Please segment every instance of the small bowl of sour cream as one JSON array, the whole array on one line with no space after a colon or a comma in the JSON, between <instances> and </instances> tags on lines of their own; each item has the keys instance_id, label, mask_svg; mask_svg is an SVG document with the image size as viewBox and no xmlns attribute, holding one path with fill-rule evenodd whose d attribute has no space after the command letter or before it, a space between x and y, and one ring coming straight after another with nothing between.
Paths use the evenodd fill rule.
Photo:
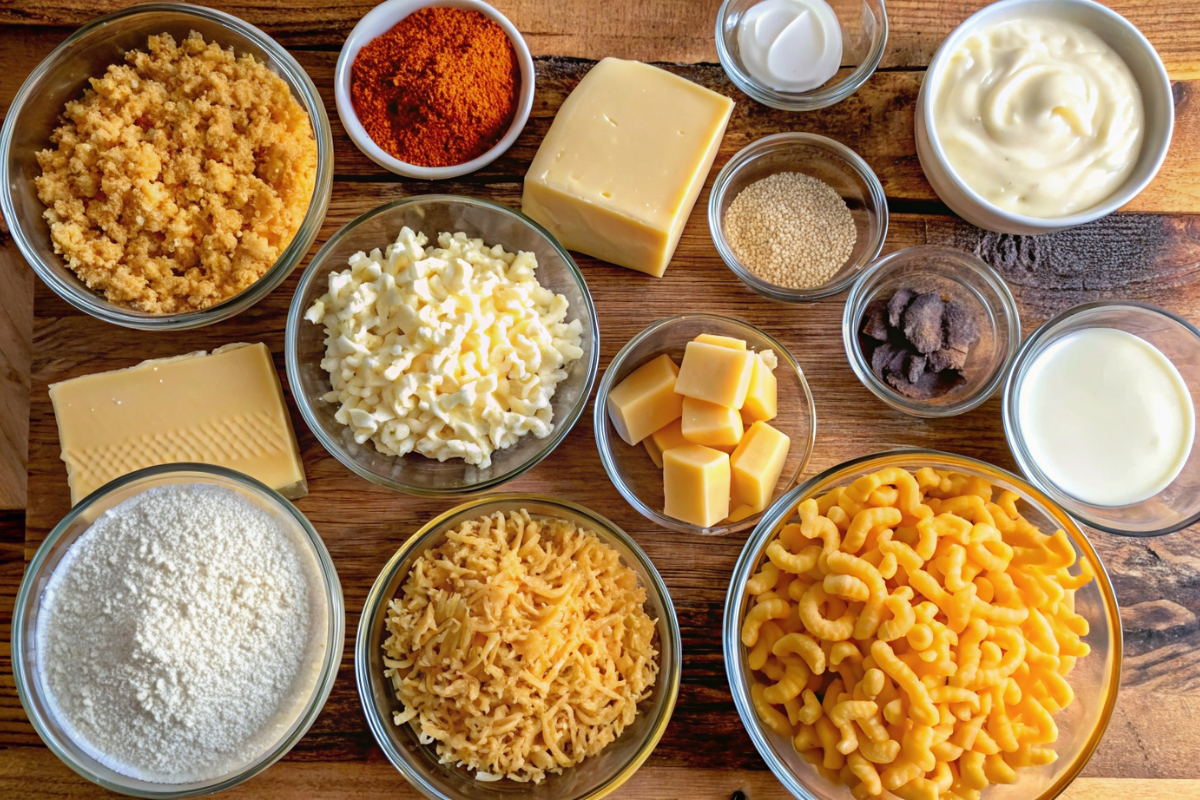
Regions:
<instances>
[{"instance_id":1,"label":"small bowl of sour cream","mask_svg":"<svg viewBox=\"0 0 1200 800\"><path fill-rule=\"evenodd\" d=\"M1101 218L1130 202L1152 180L1165 158L1173 130L1174 104L1170 81L1159 56L1144 35L1121 15L1091 0L1002 0L969 17L943 42L931 62L918 97L915 127L918 154L924 173L942 201L971 224L996 232L1033 235L1067 229Z\"/></svg>"},{"instance_id":2,"label":"small bowl of sour cream","mask_svg":"<svg viewBox=\"0 0 1200 800\"><path fill-rule=\"evenodd\" d=\"M875 0L724 0L717 14L715 39L720 63L732 82L747 95L765 105L788 111L809 111L833 105L852 95L877 69L886 47L888 24L884 2Z\"/></svg>"},{"instance_id":3,"label":"small bowl of sour cream","mask_svg":"<svg viewBox=\"0 0 1200 800\"><path fill-rule=\"evenodd\" d=\"M1173 532L1200 520L1200 423L1200 328L1170 312L1134 301L1099 302L1077 305L1045 323L1020 348L1005 388L1003 407L1004 426L1010 449L1024 474L1076 518L1097 529L1122 535L1153 536Z\"/></svg>"}]
</instances>

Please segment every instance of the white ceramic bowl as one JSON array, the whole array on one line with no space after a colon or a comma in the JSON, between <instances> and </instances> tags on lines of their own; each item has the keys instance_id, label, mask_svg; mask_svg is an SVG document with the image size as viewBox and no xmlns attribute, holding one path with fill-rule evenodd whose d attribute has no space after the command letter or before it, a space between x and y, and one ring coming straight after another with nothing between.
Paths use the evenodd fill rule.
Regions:
<instances>
[{"instance_id":1,"label":"white ceramic bowl","mask_svg":"<svg viewBox=\"0 0 1200 800\"><path fill-rule=\"evenodd\" d=\"M489 164L509 149L519 136L530 114L534 97L535 69L529 48L519 31L503 14L481 0L386 0L365 15L351 32L343 46L336 65L335 78L335 96L338 115L345 129L359 150L379 165L396 174L422 180L443 180L472 173ZM490 150L471 160L461 164L443 167L424 167L404 162L388 154L371 139L356 115L350 93L351 68L361 48L393 27L403 19L419 9L435 6L459 8L479 11L502 27L515 48L520 69L520 86L516 112L508 131Z\"/></svg>"},{"instance_id":2,"label":"white ceramic bowl","mask_svg":"<svg viewBox=\"0 0 1200 800\"><path fill-rule=\"evenodd\" d=\"M937 51L927 71L918 97L915 132L918 156L926 176L942 201L965 220L984 229L1003 233L1033 235L1064 230L1102 218L1128 203L1153 179L1166 156L1174 125L1174 104L1170 81L1159 56L1144 35L1124 17L1092 0L1001 0L972 15L948 36ZM1143 144L1136 166L1124 184L1104 201L1084 211L1068 216L1045 218L1016 214L993 205L963 182L948 163L937 134L932 100L939 94L947 62L965 38L980 29L1004 21L1032 16L1051 17L1077 23L1098 35L1125 61L1141 90L1145 114Z\"/></svg>"}]
</instances>

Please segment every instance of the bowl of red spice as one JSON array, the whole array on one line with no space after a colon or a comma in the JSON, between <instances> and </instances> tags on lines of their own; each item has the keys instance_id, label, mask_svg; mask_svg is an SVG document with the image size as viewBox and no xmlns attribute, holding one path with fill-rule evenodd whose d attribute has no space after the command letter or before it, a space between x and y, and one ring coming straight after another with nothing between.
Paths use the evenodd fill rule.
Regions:
<instances>
[{"instance_id":1,"label":"bowl of red spice","mask_svg":"<svg viewBox=\"0 0 1200 800\"><path fill-rule=\"evenodd\" d=\"M387 170L403 176L427 180L449 179L473 172L494 161L514 143L528 119L534 96L534 66L530 51L519 31L503 14L480 0L449 0L433 5L424 0L386 0L363 17L346 40L337 63L335 78L336 107L343 126L360 151Z\"/></svg>"}]
</instances>

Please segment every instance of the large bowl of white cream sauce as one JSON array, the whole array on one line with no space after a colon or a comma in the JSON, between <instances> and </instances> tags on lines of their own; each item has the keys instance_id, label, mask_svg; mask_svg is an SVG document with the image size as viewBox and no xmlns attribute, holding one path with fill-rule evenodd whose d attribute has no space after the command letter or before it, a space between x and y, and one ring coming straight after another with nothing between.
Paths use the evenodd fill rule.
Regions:
<instances>
[{"instance_id":1,"label":"large bowl of white cream sauce","mask_svg":"<svg viewBox=\"0 0 1200 800\"><path fill-rule=\"evenodd\" d=\"M1125 18L1091 0L1001 0L970 17L943 42L930 65L918 99L916 126L918 153L924 171L940 198L964 219L986 229L1015 234L1035 234L1065 229L1097 219L1126 204L1149 183L1165 158L1173 127L1173 104L1169 79L1153 45Z\"/></svg>"}]
</instances>

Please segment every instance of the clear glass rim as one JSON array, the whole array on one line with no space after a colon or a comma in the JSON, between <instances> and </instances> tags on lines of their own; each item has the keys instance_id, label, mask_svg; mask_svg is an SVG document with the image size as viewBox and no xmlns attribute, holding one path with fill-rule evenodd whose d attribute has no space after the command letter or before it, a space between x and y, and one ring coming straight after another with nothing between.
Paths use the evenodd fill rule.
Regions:
<instances>
[{"instance_id":1,"label":"clear glass rim","mask_svg":"<svg viewBox=\"0 0 1200 800\"><path fill-rule=\"evenodd\" d=\"M799 480L809 462L815 442L817 427L817 413L810 387L802 368L787 348L773 336L750 324L734 318L711 314L697 313L677 315L658 320L631 338L613 358L606 369L597 392L593 410L593 425L596 442L602 465L611 482L628 504L653 523L672 531L707 536L721 536L751 529L770 508L732 524L703 528L668 517L645 504L622 478L612 455L615 442L608 434L607 399L616 380L615 376L630 354L637 346L663 329L682 322L708 320L743 328L764 338L784 363L793 369L798 378L810 420L809 432L797 469L788 479L783 490L784 495Z\"/></svg>"},{"instance_id":2,"label":"clear glass rim","mask_svg":"<svg viewBox=\"0 0 1200 800\"><path fill-rule=\"evenodd\" d=\"M330 202L333 173L333 148L331 128L323 102L315 84L291 54L260 29L220 10L180 3L149 3L132 6L97 18L78 29L46 56L22 84L8 110L0 136L0 208L20 252L39 277L61 298L80 311L109 323L140 330L185 330L221 322L251 307L280 285L301 261L317 236ZM309 206L291 241L263 276L239 294L207 308L175 314L154 315L123 308L94 294L79 282L61 276L37 254L21 224L12 224L18 219L8 188L12 179L7 165L17 120L27 103L36 101L34 86L67 57L78 40L109 24L130 17L157 13L170 13L199 18L230 28L270 54L308 112L317 148L317 176Z\"/></svg>"},{"instance_id":3,"label":"clear glass rim","mask_svg":"<svg viewBox=\"0 0 1200 800\"><path fill-rule=\"evenodd\" d=\"M1021 322L1015 299L1005 281L983 261L969 252L941 246L917 245L892 252L869 265L851 288L844 307L842 329L843 345L852 370L864 386L891 408L919 418L943 418L956 416L978 407L993 396L1011 372L1021 340ZM963 267L973 270L1000 299L1008 325L1006 330L997 332L998 346L1004 347L1004 357L993 373L974 390L956 402L941 406L934 406L918 401L911 401L894 392L875 377L857 342L857 326L875 283L883 277L889 269L913 254L916 249L926 253L938 252Z\"/></svg>"},{"instance_id":4,"label":"clear glass rim","mask_svg":"<svg viewBox=\"0 0 1200 800\"><path fill-rule=\"evenodd\" d=\"M815 301L843 292L881 252L887 235L889 215L885 192L878 177L862 157L845 145L826 136L803 132L783 132L762 137L738 151L719 172L709 196L707 215L711 238L724 263L746 286L759 295L784 303L799 303ZM854 267L839 277L815 287L796 289L778 286L765 281L742 264L725 237L720 206L731 182L743 168L763 152L782 144L802 144L830 152L842 159L865 182L877 219L877 231Z\"/></svg>"},{"instance_id":5,"label":"clear glass rim","mask_svg":"<svg viewBox=\"0 0 1200 800\"><path fill-rule=\"evenodd\" d=\"M1087 505L1065 493L1044 475L1028 451L1020 425L1017 397L1017 388L1040 352L1042 343L1063 324L1078 316L1100 310L1128 308L1162 317L1181 326L1200 342L1200 328L1175 313L1148 303L1131 300L1101 300L1080 304L1066 309L1039 326L1021 346L1017 352L1004 387L1002 407L1002 420L1007 443L1019 468L1028 481L1050 496L1067 511L1069 515L1092 528L1115 535L1138 538L1155 538L1173 533L1200 522L1200 510L1176 523L1150 530L1139 530L1112 525L1079 508Z\"/></svg>"},{"instance_id":6,"label":"clear glass rim","mask_svg":"<svg viewBox=\"0 0 1200 800\"><path fill-rule=\"evenodd\" d=\"M144 468L115 479L90 494L71 509L46 537L27 566L13 607L11 647L13 672L19 700L34 729L45 744L62 762L82 777L113 792L135 797L167 799L201 796L219 792L242 783L267 769L288 753L307 733L325 706L337 676L345 649L345 607L340 581L331 557L322 539L310 522L293 504L273 489L245 474L223 467L197 463L182 462ZM308 706L293 724L293 730L274 747L237 775L213 783L163 784L162 791L128 787L95 774L59 746L42 715L34 712L29 697L31 692L29 681L35 677L26 668L24 613L34 593L34 584L53 548L85 511L112 493L142 480L172 475L176 473L201 473L231 481L252 493L269 499L286 512L303 532L320 567L329 621L325 657Z\"/></svg>"},{"instance_id":7,"label":"clear glass rim","mask_svg":"<svg viewBox=\"0 0 1200 800\"><path fill-rule=\"evenodd\" d=\"M670 674L660 672L664 700L648 736L629 761L601 785L577 800L598 800L614 791L627 781L650 756L665 732L677 701L682 678L682 646L681 633L674 605L666 584L648 556L628 533L605 517L584 506L559 498L536 494L516 493L498 493L472 499L436 516L415 532L388 560L368 593L360 619L355 641L354 668L358 694L372 735L388 760L405 778L425 796L439 800L456 800L439 791L419 773L411 769L395 750L387 734L387 727L391 723L374 703L370 690L370 649L378 644L371 641L372 623L390 598L385 597L385 589L397 575L410 555L430 545L433 539L444 533L447 521L466 513L485 514L490 506L514 503L531 503L561 509L584 518L594 524L598 537L616 539L633 554L649 578L650 586L645 587L657 596L663 607L668 641L661 642L661 648L669 648L674 668Z\"/></svg>"},{"instance_id":8,"label":"clear glass rim","mask_svg":"<svg viewBox=\"0 0 1200 800\"><path fill-rule=\"evenodd\" d=\"M745 94L760 103L783 111L811 111L827 107L842 101L858 90L877 69L885 52L889 34L889 26L885 0L877 0L879 11L877 22L880 32L866 56L844 79L833 85L808 92L793 93L776 90L764 86L743 70L725 43L723 32L730 5L735 0L724 0L716 14L715 39L719 62L732 83Z\"/></svg>"},{"instance_id":9,"label":"clear glass rim","mask_svg":"<svg viewBox=\"0 0 1200 800\"><path fill-rule=\"evenodd\" d=\"M1165 160L1173 134L1175 112L1171 79L1155 48L1138 28L1117 12L1093 0L1053 0L1053 2L1069 2L1110 18L1134 41L1151 56L1157 67L1155 76L1157 88L1165 93L1167 121L1160 140L1155 145L1154 162L1143 179L1123 187L1108 198L1090 208L1067 216L1055 217L1036 217L1017 213L998 207L966 183L950 163L941 144L936 123L932 93L936 92L941 81L943 64L949 60L960 41L982 24L1013 6L1046 4L1046 0L999 0L973 13L950 33L939 46L926 71L919 93L917 114L921 117L932 154L950 182L971 202L1013 225L1052 232L1089 223L1113 213L1131 201L1152 181Z\"/></svg>"},{"instance_id":10,"label":"clear glass rim","mask_svg":"<svg viewBox=\"0 0 1200 800\"><path fill-rule=\"evenodd\" d=\"M313 257L301 277L288 310L285 333L285 366L293 396L306 424L326 450L351 471L374 484L411 495L427 497L445 497L469 495L494 488L527 472L543 460L565 439L585 410L598 372L600 345L600 331L594 302L584 276L574 259L545 228L518 210L490 200L450 194L428 194L402 198L376 207L360 215L335 232ZM345 237L358 227L376 216L400 207L435 202L453 202L479 206L511 217L535 229L558 254L582 292L591 323L590 331L594 345L586 355L587 375L578 400L571 408L553 433L544 440L541 448L528 459L506 472L477 483L459 487L440 489L413 486L380 475L359 464L318 422L313 405L314 400L301 391L297 349L299 330L306 309L302 307L304 295L320 269Z\"/></svg>"},{"instance_id":11,"label":"clear glass rim","mask_svg":"<svg viewBox=\"0 0 1200 800\"><path fill-rule=\"evenodd\" d=\"M772 532L792 511L799 499L812 493L818 487L838 479L917 459L929 459L950 469L963 468L994 475L1017 486L1038 509L1063 529L1092 565L1104 608L1110 643L1111 666L1106 676L1111 686L1095 726L1076 759L1050 787L1032 800L1054 800L1080 774L1096 750L1110 722L1119 691L1123 653L1122 626L1117 598L1106 568L1089 540L1074 519L1037 488L1019 476L981 460L924 448L901 448L857 457L823 471L797 486L776 501L747 540L733 570L724 608L722 643L726 675L738 714L757 750L772 772L792 794L805 800L817 800L776 755L767 738L750 698L741 663L740 623L745 597L745 585L753 568L762 556Z\"/></svg>"}]
</instances>

